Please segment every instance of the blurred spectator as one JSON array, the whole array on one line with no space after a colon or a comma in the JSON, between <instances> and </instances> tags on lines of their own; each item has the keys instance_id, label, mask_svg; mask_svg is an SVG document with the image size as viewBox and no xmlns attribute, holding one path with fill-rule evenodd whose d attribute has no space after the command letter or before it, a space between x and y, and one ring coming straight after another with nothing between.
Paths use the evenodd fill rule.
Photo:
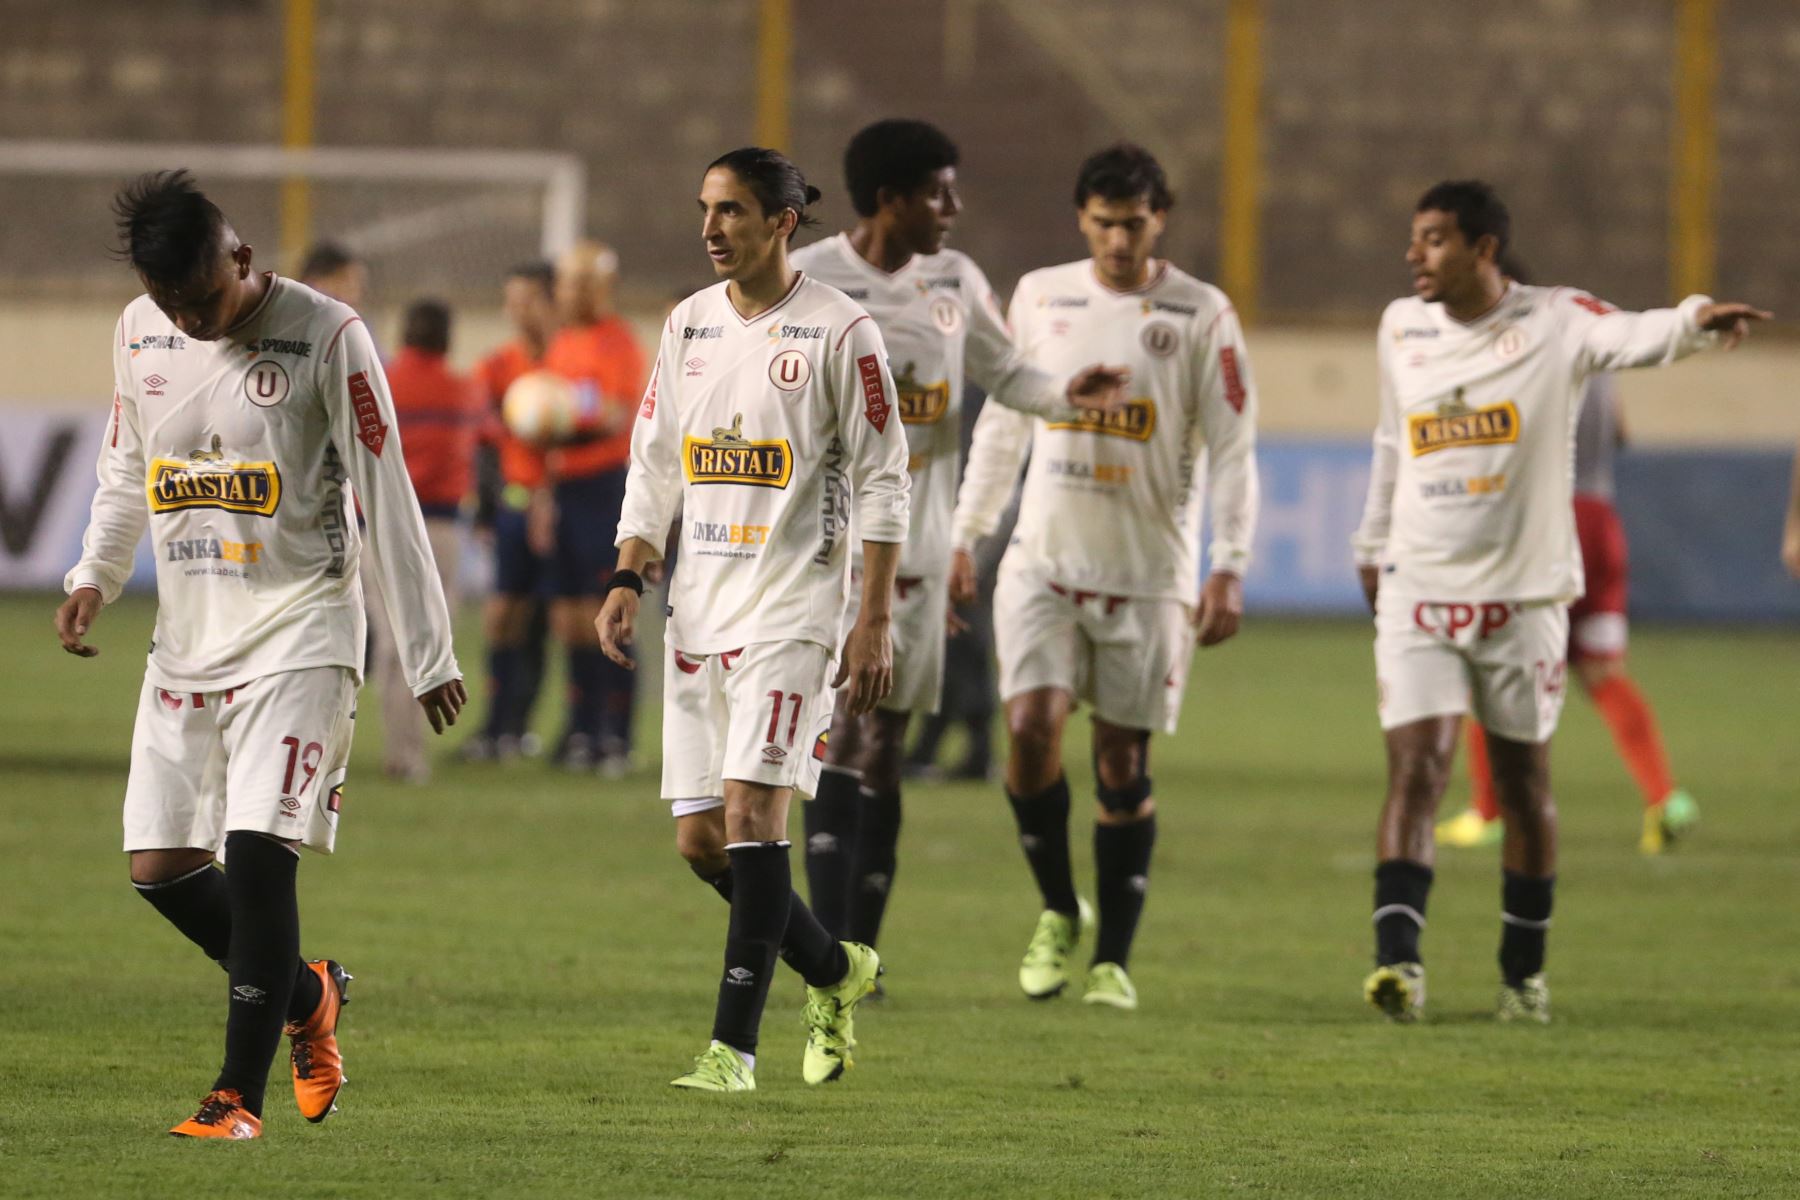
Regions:
<instances>
[{"instance_id":1,"label":"blurred spectator","mask_svg":"<svg viewBox=\"0 0 1800 1200\"><path fill-rule=\"evenodd\" d=\"M367 297L368 275L366 264L345 245L328 240L316 243L307 250L297 274L297 279L308 286L361 312Z\"/></svg>"},{"instance_id":2,"label":"blurred spectator","mask_svg":"<svg viewBox=\"0 0 1800 1200\"><path fill-rule=\"evenodd\" d=\"M570 713L556 752L557 761L573 770L598 766L612 776L629 768L634 675L603 656L594 626L603 587L617 558L613 544L622 508L632 422L645 385L646 359L628 323L613 310L618 258L609 246L582 240L556 263L555 297L564 325L546 350L543 366L571 380L576 386L580 414L576 437L549 449L544 459L550 491L540 492L528 522L538 552L553 555L551 626L568 650Z\"/></svg>"},{"instance_id":3,"label":"blurred spectator","mask_svg":"<svg viewBox=\"0 0 1800 1200\"><path fill-rule=\"evenodd\" d=\"M540 367L560 321L554 299L555 269L547 260L518 265L503 283L503 307L515 336L476 365L475 378L488 408L483 437L495 451L497 483L493 504L494 589L484 612L484 633L488 648L488 704L483 730L465 745L463 756L471 760L504 759L535 753L535 736L530 733L530 717L543 678L548 624L547 604L550 561L531 547L526 522L533 495L546 487L544 450L509 433L501 420L501 405L509 385L521 375Z\"/></svg>"},{"instance_id":4,"label":"blurred spectator","mask_svg":"<svg viewBox=\"0 0 1800 1200\"><path fill-rule=\"evenodd\" d=\"M470 381L452 371L447 364L452 314L442 302L419 299L405 311L401 350L386 366L406 462L424 519L428 537L453 621L457 612L461 535L460 507L472 488L474 451L482 413L479 396ZM391 778L422 784L430 775L424 744L425 719L401 672L388 613L374 576L365 574L371 629L370 673L379 692L386 732L384 770Z\"/></svg>"}]
</instances>

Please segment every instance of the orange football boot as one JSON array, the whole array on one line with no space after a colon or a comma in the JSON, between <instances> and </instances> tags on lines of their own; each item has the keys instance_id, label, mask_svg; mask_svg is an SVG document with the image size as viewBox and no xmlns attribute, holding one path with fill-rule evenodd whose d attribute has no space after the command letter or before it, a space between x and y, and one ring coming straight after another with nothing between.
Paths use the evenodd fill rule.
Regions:
<instances>
[{"instance_id":1,"label":"orange football boot","mask_svg":"<svg viewBox=\"0 0 1800 1200\"><path fill-rule=\"evenodd\" d=\"M336 961L313 960L306 965L321 978L322 994L318 1006L305 1022L288 1022L284 1030L291 1040L290 1059L295 1096L300 1113L311 1123L321 1122L336 1109L335 1099L345 1080L342 1058L335 1035L342 1008L348 1002L347 987L352 977Z\"/></svg>"},{"instance_id":2,"label":"orange football boot","mask_svg":"<svg viewBox=\"0 0 1800 1200\"><path fill-rule=\"evenodd\" d=\"M196 1114L169 1131L174 1136L200 1138L256 1139L261 1136L261 1120L243 1107L241 1094L235 1089L214 1090L205 1098Z\"/></svg>"}]
</instances>

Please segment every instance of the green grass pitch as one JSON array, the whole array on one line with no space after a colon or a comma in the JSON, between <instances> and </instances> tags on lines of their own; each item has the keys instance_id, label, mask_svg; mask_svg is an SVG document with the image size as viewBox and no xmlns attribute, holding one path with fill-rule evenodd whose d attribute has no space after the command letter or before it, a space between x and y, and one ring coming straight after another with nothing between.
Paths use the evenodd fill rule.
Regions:
<instances>
[{"instance_id":1,"label":"green grass pitch","mask_svg":"<svg viewBox=\"0 0 1800 1200\"><path fill-rule=\"evenodd\" d=\"M378 707L366 699L338 854L303 865L304 951L341 958L358 977L341 1031L350 1076L339 1115L311 1128L291 1109L280 1061L261 1143L180 1143L162 1131L191 1112L218 1067L224 1006L221 975L131 892L116 844L130 728L151 607L135 598L104 615L94 662L63 656L49 628L54 597L0 599L0 627L11 663L0 711L0 948L0 1195L11 1196L1180 1196L1800 1196L1800 644L1795 635L1640 630L1634 668L1659 709L1678 775L1704 806L1699 835L1660 861L1637 855L1638 802L1591 708L1572 697L1554 755L1565 839L1550 956L1557 1022L1546 1030L1493 1023L1499 880L1492 849L1443 855L1426 938L1433 1014L1421 1028L1390 1027L1364 1006L1374 818L1383 776L1366 625L1252 620L1236 643L1200 656L1181 735L1154 743L1162 835L1133 972L1144 1003L1135 1015L1021 998L1013 979L1036 903L997 787L919 785L908 789L900 871L884 944L891 1001L860 1018L858 1066L841 1083L813 1090L800 1083L799 985L785 975L770 998L754 1096L705 1097L665 1086L705 1044L726 910L678 861L652 769L617 785L527 766L442 769L430 788L402 789L378 777ZM1080 721L1068 752L1077 797L1090 795ZM1091 875L1085 810L1074 831L1083 886Z\"/></svg>"}]
</instances>

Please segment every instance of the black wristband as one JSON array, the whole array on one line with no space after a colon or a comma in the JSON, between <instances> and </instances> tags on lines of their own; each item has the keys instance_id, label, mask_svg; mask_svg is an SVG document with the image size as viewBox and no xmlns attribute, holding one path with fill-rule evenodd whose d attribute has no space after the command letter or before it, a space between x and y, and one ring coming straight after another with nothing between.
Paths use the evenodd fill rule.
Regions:
<instances>
[{"instance_id":1,"label":"black wristband","mask_svg":"<svg viewBox=\"0 0 1800 1200\"><path fill-rule=\"evenodd\" d=\"M613 573L606 586L603 595L609 596L613 590L620 588L628 588L634 591L637 595L642 596L645 590L644 581L638 572L627 570L618 570Z\"/></svg>"}]
</instances>

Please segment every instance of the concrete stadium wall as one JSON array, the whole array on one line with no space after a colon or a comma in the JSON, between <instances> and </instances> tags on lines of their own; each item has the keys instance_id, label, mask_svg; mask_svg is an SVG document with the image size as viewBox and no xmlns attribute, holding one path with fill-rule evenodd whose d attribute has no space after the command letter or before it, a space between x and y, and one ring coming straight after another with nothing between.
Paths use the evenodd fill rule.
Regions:
<instances>
[{"instance_id":1,"label":"concrete stadium wall","mask_svg":"<svg viewBox=\"0 0 1800 1200\"><path fill-rule=\"evenodd\" d=\"M1442 177L1477 173L1499 184L1515 211L1518 249L1539 275L1586 286L1629 308L1668 301L1674 0L1519 0L1481 5L1425 0L1264 0L1262 311L1364 324L1405 282L1399 260L1409 208L1423 187ZM865 121L899 112L938 120L962 142L969 218L959 240L1006 290L1024 270L1079 254L1068 198L1079 157L1120 136L1144 141L1164 157L1182 194L1168 238L1169 255L1210 278L1218 275L1225 0L916 0L890 5L794 0L792 154L828 193L820 214L832 226L851 220L838 172L843 141ZM705 277L690 210L700 166L755 131L756 0L535 0L319 0L316 141L326 145L546 149L577 153L590 167L589 223L596 234L622 243L646 308ZM125 0L14 0L0 49L0 137L273 142L281 137L282 5L275 0L172 0L148 8ZM1800 193L1800 6L1785 0L1736 0L1718 7L1718 290L1800 314L1800 225L1792 220L1791 197ZM0 177L0 287L17 296L109 284L107 181L53 185ZM495 256L455 245L376 269L410 285L436 285L462 254L470 286L491 287ZM269 247L276 241L273 189L224 188L230 210ZM320 194L320 233L356 226L377 197Z\"/></svg>"}]
</instances>

